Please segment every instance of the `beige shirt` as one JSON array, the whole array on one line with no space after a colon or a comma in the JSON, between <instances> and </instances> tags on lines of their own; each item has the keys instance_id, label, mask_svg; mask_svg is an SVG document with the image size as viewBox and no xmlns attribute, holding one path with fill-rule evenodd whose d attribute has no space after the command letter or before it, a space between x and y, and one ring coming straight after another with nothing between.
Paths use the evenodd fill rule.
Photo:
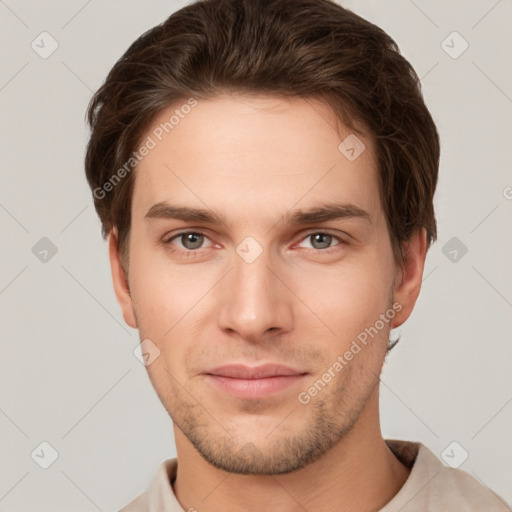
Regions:
<instances>
[{"instance_id":1,"label":"beige shirt","mask_svg":"<svg viewBox=\"0 0 512 512\"><path fill-rule=\"evenodd\" d=\"M460 469L455 469L445 466L424 444L395 440L384 440L400 461L413 470L400 490L388 504L381 508L379 512L489 512L503 512L511 510L502 499L468 473ZM185 512L174 495L171 483L176 477L177 459L169 459L161 463L147 490L119 512Z\"/></svg>"}]
</instances>

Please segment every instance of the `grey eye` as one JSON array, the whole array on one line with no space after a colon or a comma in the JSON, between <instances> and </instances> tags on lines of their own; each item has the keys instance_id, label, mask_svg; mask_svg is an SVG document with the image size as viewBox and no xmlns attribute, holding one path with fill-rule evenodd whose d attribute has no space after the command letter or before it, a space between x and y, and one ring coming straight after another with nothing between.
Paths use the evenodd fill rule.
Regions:
<instances>
[{"instance_id":1,"label":"grey eye","mask_svg":"<svg viewBox=\"0 0 512 512\"><path fill-rule=\"evenodd\" d=\"M202 246L204 239L204 235L198 233L190 232L188 233L184 233L179 235L181 243L187 249L191 250L199 248Z\"/></svg>"},{"instance_id":2,"label":"grey eye","mask_svg":"<svg viewBox=\"0 0 512 512\"><path fill-rule=\"evenodd\" d=\"M331 235L324 233L316 233L308 236L312 243L313 248L318 249L324 249L330 247L332 241L334 237Z\"/></svg>"}]
</instances>

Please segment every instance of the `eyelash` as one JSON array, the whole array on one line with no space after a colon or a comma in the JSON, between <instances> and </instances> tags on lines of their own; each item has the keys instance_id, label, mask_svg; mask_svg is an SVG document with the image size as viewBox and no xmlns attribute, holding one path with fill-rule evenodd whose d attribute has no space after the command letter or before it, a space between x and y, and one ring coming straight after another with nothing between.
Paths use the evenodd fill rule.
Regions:
<instances>
[{"instance_id":1,"label":"eyelash","mask_svg":"<svg viewBox=\"0 0 512 512\"><path fill-rule=\"evenodd\" d=\"M306 234L301 238L301 242L316 234L328 235L340 243L326 249L305 249L309 252L330 254L336 247L349 244L349 242L334 234L324 231L313 231ZM168 247L172 245L172 241L184 235L193 234L201 235L208 238L207 234L205 232L198 230L186 230L163 239L164 246ZM201 247L197 249L191 250L171 249L173 253L176 252L181 252L186 257L196 257L200 252Z\"/></svg>"}]
</instances>

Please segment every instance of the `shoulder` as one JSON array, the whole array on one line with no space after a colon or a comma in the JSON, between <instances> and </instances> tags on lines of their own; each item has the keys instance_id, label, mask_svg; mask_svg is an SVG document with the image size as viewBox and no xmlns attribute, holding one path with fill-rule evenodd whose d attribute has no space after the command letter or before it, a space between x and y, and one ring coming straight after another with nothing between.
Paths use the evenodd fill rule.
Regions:
<instances>
[{"instance_id":1,"label":"shoulder","mask_svg":"<svg viewBox=\"0 0 512 512\"><path fill-rule=\"evenodd\" d=\"M123 508L118 511L120 512L148 512L147 497L146 493L143 493L133 500Z\"/></svg>"},{"instance_id":2,"label":"shoulder","mask_svg":"<svg viewBox=\"0 0 512 512\"><path fill-rule=\"evenodd\" d=\"M182 509L177 500L173 491L172 484L176 476L177 468L177 458L165 460L161 462L153 476L146 491L137 497L118 512L182 512Z\"/></svg>"},{"instance_id":3,"label":"shoulder","mask_svg":"<svg viewBox=\"0 0 512 512\"><path fill-rule=\"evenodd\" d=\"M421 443L413 443L405 441L385 440L389 447L402 462L407 461L411 471L409 477L400 491L380 512L393 512L398 509L403 512L435 510L449 510L453 512L473 512L485 510L491 512L505 512L511 510L504 500L470 474L461 469L455 469L444 465L431 450Z\"/></svg>"}]
</instances>

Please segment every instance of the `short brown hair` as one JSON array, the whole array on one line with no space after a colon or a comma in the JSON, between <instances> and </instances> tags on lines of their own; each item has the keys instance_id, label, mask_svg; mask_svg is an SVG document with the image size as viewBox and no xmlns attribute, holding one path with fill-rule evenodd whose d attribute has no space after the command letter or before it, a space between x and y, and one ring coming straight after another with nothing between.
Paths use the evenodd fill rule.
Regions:
<instances>
[{"instance_id":1,"label":"short brown hair","mask_svg":"<svg viewBox=\"0 0 512 512\"><path fill-rule=\"evenodd\" d=\"M396 258L401 254L401 241L407 240L419 229L426 228L428 247L437 236L433 199L437 182L440 150L439 137L433 120L423 100L419 78L392 38L380 28L330 0L200 0L181 9L137 39L113 67L104 83L92 98L86 115L92 131L85 159L86 176L93 193L95 207L102 223L102 234L105 238L113 227L117 227L121 254L127 261L134 173L126 171L126 165L155 116L163 109L191 97L201 99L232 92L321 99L332 108L338 119L355 132L370 135L375 142L381 198ZM111 180L123 166L126 172L117 175L118 183Z\"/></svg>"}]
</instances>

